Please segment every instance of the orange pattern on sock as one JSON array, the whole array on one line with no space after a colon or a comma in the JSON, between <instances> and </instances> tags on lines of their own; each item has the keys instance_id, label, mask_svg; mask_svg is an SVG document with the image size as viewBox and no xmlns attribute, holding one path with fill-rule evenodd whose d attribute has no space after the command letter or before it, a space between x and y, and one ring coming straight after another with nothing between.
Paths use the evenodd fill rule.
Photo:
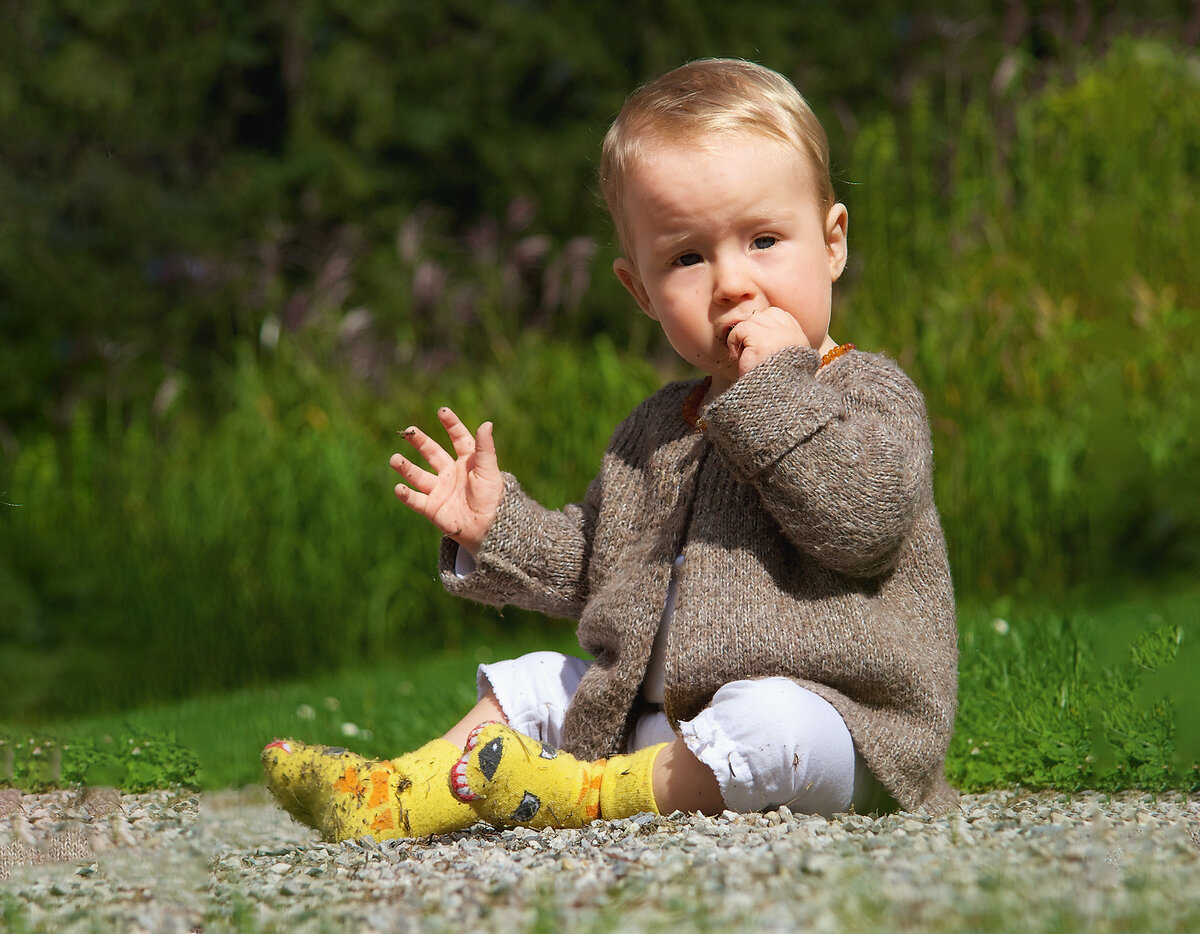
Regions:
<instances>
[{"instance_id":1,"label":"orange pattern on sock","mask_svg":"<svg viewBox=\"0 0 1200 934\"><path fill-rule=\"evenodd\" d=\"M389 776L387 770L378 770L371 773L371 780L373 788L368 804L371 808L383 804L387 799Z\"/></svg>"},{"instance_id":2,"label":"orange pattern on sock","mask_svg":"<svg viewBox=\"0 0 1200 934\"><path fill-rule=\"evenodd\" d=\"M594 765L594 770L590 774L587 782L581 792L581 798L587 797L586 810L589 819L596 819L600 811L600 787L604 777L604 765L607 760L598 760Z\"/></svg>"},{"instance_id":3,"label":"orange pattern on sock","mask_svg":"<svg viewBox=\"0 0 1200 934\"><path fill-rule=\"evenodd\" d=\"M358 794L366 790L359 787L358 770L352 766L348 766L343 776L334 783L334 789L345 794Z\"/></svg>"},{"instance_id":4,"label":"orange pattern on sock","mask_svg":"<svg viewBox=\"0 0 1200 934\"><path fill-rule=\"evenodd\" d=\"M395 826L392 815L390 811L386 811L375 818L370 825L371 833L378 838L382 832L392 830Z\"/></svg>"}]
</instances>

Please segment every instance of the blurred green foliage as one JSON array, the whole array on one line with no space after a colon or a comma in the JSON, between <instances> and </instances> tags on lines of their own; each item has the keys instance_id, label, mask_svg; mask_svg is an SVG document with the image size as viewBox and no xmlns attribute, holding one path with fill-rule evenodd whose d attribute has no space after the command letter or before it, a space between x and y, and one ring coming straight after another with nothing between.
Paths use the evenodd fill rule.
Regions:
<instances>
[{"instance_id":1,"label":"blurred green foliage","mask_svg":"<svg viewBox=\"0 0 1200 934\"><path fill-rule=\"evenodd\" d=\"M489 233L514 201L536 207L536 229L561 245L578 236L609 240L592 183L597 147L606 125L633 86L689 58L734 54L762 61L788 75L807 93L833 138L836 165L841 173L860 129L883 113L906 111L917 87L932 88L951 106L931 138L956 134L963 99L988 95L1015 70L1038 82L1135 30L1173 36L1197 31L1187 2L1158 0L1097 8L1062 0L979 0L764 3L750 16L736 5L707 0L653 6L621 0L426 2L419 0L279 0L258 4L185 0L162 5L134 0L24 0L7 4L0 39L0 407L0 442L9 453L31 429L69 424L81 405L101 401L125 418L177 372L205 380L272 316L293 331L323 315L365 306L385 330L435 364L461 349L455 336L476 323L471 313L445 323L451 334L429 333L413 310L414 257L396 267L397 230L423 205L432 205L443 229L467 236L455 252L487 253ZM627 326L615 312L618 285L605 274L587 299L540 308L555 334L576 338L604 331L623 342Z\"/></svg>"},{"instance_id":2,"label":"blurred green foliage","mask_svg":"<svg viewBox=\"0 0 1200 934\"><path fill-rule=\"evenodd\" d=\"M477 375L462 369L451 384L438 389L424 383L394 397L376 424L365 407L355 412L330 378L285 341L272 360L260 364L245 354L229 372L219 419L197 419L183 412L165 428L147 418L112 428L79 418L66 439L45 438L23 449L9 481L16 506L5 509L0 596L0 681L5 684L0 713L94 709L102 705L130 706L147 697L178 696L460 644L516 624L444 595L436 575L437 531L393 501L387 456L402 445L395 431L416 420L428 426L435 396L477 423L485 413L494 420L504 461L529 478L528 489L552 502L582 489L612 426L657 384L652 368L625 360L602 338L586 348L544 348L532 337L519 346L523 366ZM527 627L550 625L525 616Z\"/></svg>"},{"instance_id":3,"label":"blurred green foliage","mask_svg":"<svg viewBox=\"0 0 1200 934\"><path fill-rule=\"evenodd\" d=\"M926 393L934 428L939 500L960 581L968 587L1044 586L1121 574L1151 574L1200 562L1200 502L1192 475L1200 454L1197 395L1200 384L1200 270L1188 260L1200 247L1200 62L1159 45L1121 43L1102 62L1080 66L1071 82L1050 81L1030 97L1012 75L1014 106L1004 120L996 117L987 101L976 99L951 115L920 87L908 111L879 119L858 134L853 163L862 185L850 191L853 253L861 267L847 299L843 321L860 343L894 352Z\"/></svg>"},{"instance_id":4,"label":"blurred green foliage","mask_svg":"<svg viewBox=\"0 0 1200 934\"><path fill-rule=\"evenodd\" d=\"M1200 503L1193 476L1200 440L1200 276L1190 258L1200 246L1200 67L1186 40L1193 25L1183 4L1148 2L1131 18L1115 4L1088 18L1075 3L949 3L934 14L895 3L768 5L749 17L733 5L540 4L281 2L259 5L32 0L12 7L0 49L0 197L0 501L0 548L0 719L115 708L459 645L509 629L535 633L555 625L515 611L497 615L445 597L434 575L435 534L392 502L386 461L400 429L449 402L471 422L493 418L502 462L550 506L580 497L613 425L658 383L684 371L607 271L613 254L591 181L600 136L626 93L642 79L699 54L748 55L792 76L830 129L840 193L851 209L851 264L837 291L834 336L897 357L927 395L934 433L937 490L960 592L1059 595L1084 585L1195 568L1200 558ZM1129 39L1135 31L1181 34L1185 42Z\"/></svg>"}]
</instances>

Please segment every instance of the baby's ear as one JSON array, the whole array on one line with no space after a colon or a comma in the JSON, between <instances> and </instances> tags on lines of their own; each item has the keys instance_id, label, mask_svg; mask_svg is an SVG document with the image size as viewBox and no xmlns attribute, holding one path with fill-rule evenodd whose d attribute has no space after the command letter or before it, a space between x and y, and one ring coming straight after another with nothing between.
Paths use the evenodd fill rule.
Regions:
<instances>
[{"instance_id":1,"label":"baby's ear","mask_svg":"<svg viewBox=\"0 0 1200 934\"><path fill-rule=\"evenodd\" d=\"M624 257L618 257L613 264L613 270L620 282L634 298L645 314L654 320L658 320L643 283L633 263Z\"/></svg>"},{"instance_id":2,"label":"baby's ear","mask_svg":"<svg viewBox=\"0 0 1200 934\"><path fill-rule=\"evenodd\" d=\"M832 281L837 281L846 265L848 254L848 212L844 204L838 203L831 207L826 217L825 234L827 249L827 257Z\"/></svg>"}]
</instances>

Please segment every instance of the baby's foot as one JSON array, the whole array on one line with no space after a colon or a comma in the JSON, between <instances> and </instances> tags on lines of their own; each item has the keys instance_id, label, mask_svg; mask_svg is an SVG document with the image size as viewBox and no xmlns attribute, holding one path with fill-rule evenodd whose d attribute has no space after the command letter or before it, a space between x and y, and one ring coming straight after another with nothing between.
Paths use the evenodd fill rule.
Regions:
<instances>
[{"instance_id":1,"label":"baby's foot","mask_svg":"<svg viewBox=\"0 0 1200 934\"><path fill-rule=\"evenodd\" d=\"M453 793L461 800L470 803L481 817L497 826L562 827L581 827L599 815L599 789L605 762L585 763L544 743L526 736L499 722L487 722L473 730L460 757L451 770L450 782Z\"/></svg>"},{"instance_id":2,"label":"baby's foot","mask_svg":"<svg viewBox=\"0 0 1200 934\"><path fill-rule=\"evenodd\" d=\"M473 808L451 794L447 774L461 751L441 738L394 760L371 761L341 748L302 744L291 740L274 740L262 752L266 784L282 807L302 823L319 830L326 839L334 842L370 836L378 840L443 833L468 827L479 819Z\"/></svg>"}]
</instances>

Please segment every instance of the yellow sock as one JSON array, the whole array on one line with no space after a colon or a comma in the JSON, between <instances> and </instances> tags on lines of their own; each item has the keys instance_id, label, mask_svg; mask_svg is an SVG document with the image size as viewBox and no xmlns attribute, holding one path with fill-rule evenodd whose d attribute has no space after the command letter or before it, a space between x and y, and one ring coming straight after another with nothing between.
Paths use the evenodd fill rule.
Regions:
<instances>
[{"instance_id":1,"label":"yellow sock","mask_svg":"<svg viewBox=\"0 0 1200 934\"><path fill-rule=\"evenodd\" d=\"M616 819L642 812L659 813L653 794L652 777L654 762L666 743L647 748L630 755L585 762L522 734L502 723L487 723L473 731L462 756L451 770L451 785L456 795L474 806L479 816L497 826L559 827L582 827L595 818Z\"/></svg>"},{"instance_id":2,"label":"yellow sock","mask_svg":"<svg viewBox=\"0 0 1200 934\"><path fill-rule=\"evenodd\" d=\"M626 755L613 756L605 760L605 771L600 787L600 814L602 818L612 820L628 817L641 812L660 814L653 792L653 769L659 754L668 744L663 743Z\"/></svg>"},{"instance_id":3,"label":"yellow sock","mask_svg":"<svg viewBox=\"0 0 1200 934\"><path fill-rule=\"evenodd\" d=\"M418 837L466 828L480 819L472 807L451 794L448 775L462 751L445 739L437 739L414 751L392 760L371 761L341 748L302 744L291 740L276 740L263 750L262 759L267 787L285 810L302 823L319 830L327 841L338 842L372 835L377 841L397 837Z\"/></svg>"}]
</instances>

